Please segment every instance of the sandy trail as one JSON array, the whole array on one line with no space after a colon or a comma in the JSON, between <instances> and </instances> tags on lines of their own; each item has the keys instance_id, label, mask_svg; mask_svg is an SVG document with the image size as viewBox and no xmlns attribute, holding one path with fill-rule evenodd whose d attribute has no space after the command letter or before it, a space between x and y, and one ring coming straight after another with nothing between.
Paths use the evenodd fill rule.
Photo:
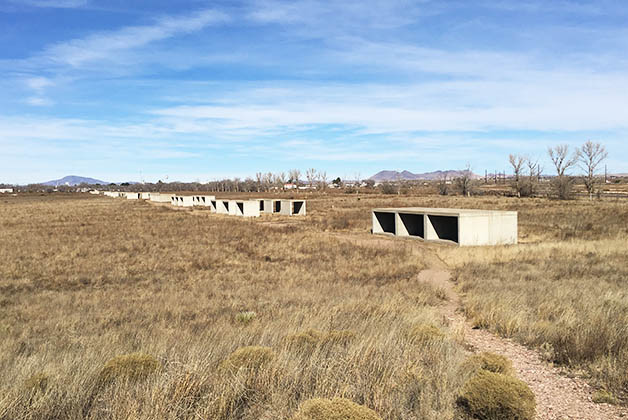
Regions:
<instances>
[{"instance_id":1,"label":"sandy trail","mask_svg":"<svg viewBox=\"0 0 628 420\"><path fill-rule=\"evenodd\" d=\"M623 408L606 404L597 404L592 401L593 390L584 380L576 378L569 378L560 374L558 370L547 362L543 361L537 352L510 340L499 337L485 330L473 329L471 325L462 314L460 297L456 291L449 272L443 269L431 269L422 271L419 275L419 280L430 284L444 291L448 299L439 309L448 322L454 325L461 325L464 331L465 341L477 352L487 351L503 355L511 360L519 378L528 384L535 394L537 405L537 411L536 420L553 420L580 419L584 420L603 419L623 419L628 417L628 411Z\"/></svg>"}]
</instances>

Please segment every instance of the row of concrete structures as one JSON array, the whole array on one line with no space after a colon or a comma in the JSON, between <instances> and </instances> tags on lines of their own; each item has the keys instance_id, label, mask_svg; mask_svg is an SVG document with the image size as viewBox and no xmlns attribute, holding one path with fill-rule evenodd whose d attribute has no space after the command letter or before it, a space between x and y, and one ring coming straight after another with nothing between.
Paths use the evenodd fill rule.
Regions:
<instances>
[{"instance_id":1,"label":"row of concrete structures","mask_svg":"<svg viewBox=\"0 0 628 420\"><path fill-rule=\"evenodd\" d=\"M372 210L372 233L414 238L426 241L452 243L462 246L500 245L517 244L518 226L518 215L516 211L500 211L457 209L427 208L380 208Z\"/></svg>"},{"instance_id":2,"label":"row of concrete structures","mask_svg":"<svg viewBox=\"0 0 628 420\"><path fill-rule=\"evenodd\" d=\"M149 200L155 202L166 203L170 203L174 206L181 207L208 207L210 211L218 214L222 214L246 217L259 217L262 213L273 214L278 214L288 216L306 216L306 200L261 199L239 200L216 199L214 195L185 195L139 192L104 192L104 195L116 198L125 198L131 200Z\"/></svg>"}]
</instances>

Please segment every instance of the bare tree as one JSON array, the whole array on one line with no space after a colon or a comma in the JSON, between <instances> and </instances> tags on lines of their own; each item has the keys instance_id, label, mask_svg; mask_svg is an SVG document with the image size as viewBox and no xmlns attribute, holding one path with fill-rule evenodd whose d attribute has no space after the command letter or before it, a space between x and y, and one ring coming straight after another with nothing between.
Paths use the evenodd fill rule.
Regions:
<instances>
[{"instance_id":1,"label":"bare tree","mask_svg":"<svg viewBox=\"0 0 628 420\"><path fill-rule=\"evenodd\" d=\"M566 199L570 197L571 193L572 181L567 173L578 162L579 156L578 149L572 154L570 154L569 145L558 145L553 147L548 147L548 154L556 170L557 177L554 181L554 188L559 199Z\"/></svg>"},{"instance_id":2,"label":"bare tree","mask_svg":"<svg viewBox=\"0 0 628 420\"><path fill-rule=\"evenodd\" d=\"M527 179L524 184L522 188L522 195L528 196L532 196L536 194L537 189L538 177L538 171L540 167L538 159L527 156L525 159L525 164L528 170L528 174Z\"/></svg>"},{"instance_id":3,"label":"bare tree","mask_svg":"<svg viewBox=\"0 0 628 420\"><path fill-rule=\"evenodd\" d=\"M464 171L462 171L462 175L457 178L456 182L460 191L463 196L471 196L471 188L472 174L470 164L467 165Z\"/></svg>"},{"instance_id":4,"label":"bare tree","mask_svg":"<svg viewBox=\"0 0 628 420\"><path fill-rule=\"evenodd\" d=\"M595 143L589 140L583 144L583 145L578 151L578 163L581 169L585 172L584 179L584 183L588 193L589 193L589 198L592 199L595 187L596 179L596 171L601 162L605 160L608 156L608 154L604 146L599 143Z\"/></svg>"},{"instance_id":5,"label":"bare tree","mask_svg":"<svg viewBox=\"0 0 628 420\"><path fill-rule=\"evenodd\" d=\"M255 176L256 178L257 192L261 192L263 188L263 184L264 174L261 172L257 172Z\"/></svg>"},{"instance_id":6,"label":"bare tree","mask_svg":"<svg viewBox=\"0 0 628 420\"><path fill-rule=\"evenodd\" d=\"M277 187L283 190L284 188L286 177L285 173L284 172L280 172L274 175L274 182Z\"/></svg>"},{"instance_id":7,"label":"bare tree","mask_svg":"<svg viewBox=\"0 0 628 420\"><path fill-rule=\"evenodd\" d=\"M317 172L316 169L312 168L310 168L306 170L306 179L307 177L309 187L312 188L314 187L314 180L315 182L317 176Z\"/></svg>"},{"instance_id":8,"label":"bare tree","mask_svg":"<svg viewBox=\"0 0 628 420\"><path fill-rule=\"evenodd\" d=\"M297 187L298 189L299 184L299 180L301 175L301 171L298 169L292 169L290 170L289 171L289 181L295 184Z\"/></svg>"},{"instance_id":9,"label":"bare tree","mask_svg":"<svg viewBox=\"0 0 628 420\"><path fill-rule=\"evenodd\" d=\"M517 155L509 154L509 162L513 169L514 178L514 182L513 186L516 193L518 197L521 197L521 191L520 178L523 166L525 162L525 158L521 156Z\"/></svg>"},{"instance_id":10,"label":"bare tree","mask_svg":"<svg viewBox=\"0 0 628 420\"><path fill-rule=\"evenodd\" d=\"M319 171L319 189L321 190L325 190L327 187L327 175L326 171Z\"/></svg>"},{"instance_id":11,"label":"bare tree","mask_svg":"<svg viewBox=\"0 0 628 420\"><path fill-rule=\"evenodd\" d=\"M447 179L447 172L445 172L443 176L439 178L438 185L438 190L440 195L448 195L449 191L448 192L449 186L449 182Z\"/></svg>"},{"instance_id":12,"label":"bare tree","mask_svg":"<svg viewBox=\"0 0 628 420\"><path fill-rule=\"evenodd\" d=\"M355 175L355 180L356 194L360 193L359 192L359 189L361 185L361 174L360 172L356 172Z\"/></svg>"}]
</instances>

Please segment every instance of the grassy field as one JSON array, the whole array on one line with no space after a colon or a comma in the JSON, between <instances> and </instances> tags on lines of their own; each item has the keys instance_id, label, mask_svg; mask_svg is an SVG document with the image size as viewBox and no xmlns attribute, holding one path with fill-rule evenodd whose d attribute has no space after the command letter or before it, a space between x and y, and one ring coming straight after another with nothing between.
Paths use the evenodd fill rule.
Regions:
<instances>
[{"instance_id":1,"label":"grassy field","mask_svg":"<svg viewBox=\"0 0 628 420\"><path fill-rule=\"evenodd\" d=\"M385 419L451 418L455 397L465 376L460 367L465 354L456 335L441 324L432 307L440 302L440 292L417 282L416 275L427 263L411 256L407 244L399 243L389 250L335 239L302 221L292 226L277 218L253 221L111 199L60 196L10 198L0 202L0 297L0 419L31 418L154 418L273 419L291 417L301 402L314 397L344 397L373 409ZM156 362L124 374L124 358L120 369L104 366L112 358L139 352L154 357ZM262 369L232 369L240 362L228 359L234 350L252 351L247 363L259 357ZM447 337L435 341L417 339L412 330L425 325L440 327ZM122 372L116 381L104 380L113 374Z\"/></svg>"},{"instance_id":2,"label":"grassy field","mask_svg":"<svg viewBox=\"0 0 628 420\"><path fill-rule=\"evenodd\" d=\"M478 325L541 349L549 360L578 371L622 399L628 383L628 290L625 262L628 258L628 205L618 201L583 201L561 202L540 199L377 196L312 196L306 218L265 217L251 221L115 199L59 195L8 197L0 203L0 419L76 418L178 418L263 419L291 418L302 401L317 397L344 397L375 410L384 419L441 419L454 417L454 402L466 378L464 346L459 331L451 330L436 313L443 293L416 281L420 270L445 261L455 273L468 316ZM520 246L464 249L405 240L386 240L387 247L369 241L371 207L408 205L519 210ZM137 353L149 355L157 362L125 373L125 362L147 356L114 357ZM424 326L436 326L445 335L437 340L420 339ZM241 360L258 361L255 368L236 369Z\"/></svg>"}]
</instances>

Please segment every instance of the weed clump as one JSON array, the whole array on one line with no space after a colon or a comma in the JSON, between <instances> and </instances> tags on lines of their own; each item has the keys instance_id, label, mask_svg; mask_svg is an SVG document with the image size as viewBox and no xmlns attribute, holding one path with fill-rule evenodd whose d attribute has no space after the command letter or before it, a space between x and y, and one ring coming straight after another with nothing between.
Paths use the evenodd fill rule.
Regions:
<instances>
[{"instance_id":1,"label":"weed clump","mask_svg":"<svg viewBox=\"0 0 628 420\"><path fill-rule=\"evenodd\" d=\"M124 355L117 356L109 360L105 365L99 375L99 380L103 383L110 383L119 380L127 380L136 381L143 380L162 369L161 363L157 359L150 355L142 353L133 353Z\"/></svg>"},{"instance_id":2,"label":"weed clump","mask_svg":"<svg viewBox=\"0 0 628 420\"><path fill-rule=\"evenodd\" d=\"M295 350L305 350L309 351L318 346L333 345L339 345L346 346L354 339L356 335L353 331L347 330L332 330L328 332L323 332L315 329L311 329L306 331L286 336L284 341L289 348Z\"/></svg>"},{"instance_id":3,"label":"weed clump","mask_svg":"<svg viewBox=\"0 0 628 420\"><path fill-rule=\"evenodd\" d=\"M593 402L598 404L602 403L611 404L617 404L617 400L613 394L603 389L600 389L593 394L592 399Z\"/></svg>"},{"instance_id":4,"label":"weed clump","mask_svg":"<svg viewBox=\"0 0 628 420\"><path fill-rule=\"evenodd\" d=\"M331 400L327 399L318 398L308 400L301 404L298 411L292 420L382 420L373 410L357 404L347 399L341 398L335 398Z\"/></svg>"},{"instance_id":5,"label":"weed clump","mask_svg":"<svg viewBox=\"0 0 628 420\"><path fill-rule=\"evenodd\" d=\"M35 374L30 377L24 382L23 386L25 390L29 393L34 394L40 392L45 393L48 387L50 379L49 375L43 372Z\"/></svg>"},{"instance_id":6,"label":"weed clump","mask_svg":"<svg viewBox=\"0 0 628 420\"><path fill-rule=\"evenodd\" d=\"M273 360L275 356L274 352L270 347L256 346L248 346L237 349L232 353L221 363L220 367L224 370L234 373L241 369L258 370Z\"/></svg>"},{"instance_id":7,"label":"weed clump","mask_svg":"<svg viewBox=\"0 0 628 420\"><path fill-rule=\"evenodd\" d=\"M536 405L534 395L527 384L514 377L485 370L481 370L464 385L460 396L457 401L458 406L470 417L486 420L500 420L504 419L519 420L530 420L534 418Z\"/></svg>"},{"instance_id":8,"label":"weed clump","mask_svg":"<svg viewBox=\"0 0 628 420\"><path fill-rule=\"evenodd\" d=\"M422 344L425 343L444 340L446 336L439 328L433 325L429 324L421 324L416 326L411 330L410 334L410 338L413 342Z\"/></svg>"},{"instance_id":9,"label":"weed clump","mask_svg":"<svg viewBox=\"0 0 628 420\"><path fill-rule=\"evenodd\" d=\"M256 312L252 311L245 311L237 314L235 318L237 322L238 322L245 325L250 323L251 322L255 319L257 315Z\"/></svg>"},{"instance_id":10,"label":"weed clump","mask_svg":"<svg viewBox=\"0 0 628 420\"><path fill-rule=\"evenodd\" d=\"M512 366L512 362L507 358L498 354L487 352L471 355L465 362L472 370L476 371L480 369L495 373L506 375L514 375L514 370Z\"/></svg>"}]
</instances>

